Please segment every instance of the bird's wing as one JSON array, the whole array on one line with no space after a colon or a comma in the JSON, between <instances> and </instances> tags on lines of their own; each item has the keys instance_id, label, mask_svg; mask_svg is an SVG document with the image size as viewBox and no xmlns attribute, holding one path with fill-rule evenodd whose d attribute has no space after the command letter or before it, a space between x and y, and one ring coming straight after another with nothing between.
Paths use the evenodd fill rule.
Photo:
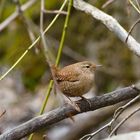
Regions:
<instances>
[{"instance_id":1,"label":"bird's wing","mask_svg":"<svg viewBox=\"0 0 140 140\"><path fill-rule=\"evenodd\" d=\"M75 72L77 71L73 72L69 71L65 72L62 70L61 72L61 70L56 74L56 78L57 82L67 81L72 82L80 81L79 80L79 73Z\"/></svg>"}]
</instances>

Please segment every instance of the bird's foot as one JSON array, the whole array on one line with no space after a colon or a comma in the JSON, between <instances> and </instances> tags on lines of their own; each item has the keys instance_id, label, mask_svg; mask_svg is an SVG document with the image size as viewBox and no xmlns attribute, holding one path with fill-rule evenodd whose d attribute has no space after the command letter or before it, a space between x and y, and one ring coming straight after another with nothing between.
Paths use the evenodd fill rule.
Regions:
<instances>
[{"instance_id":1,"label":"bird's foot","mask_svg":"<svg viewBox=\"0 0 140 140\"><path fill-rule=\"evenodd\" d=\"M132 84L134 85L131 85L131 88L139 92L140 92L140 84L136 85Z\"/></svg>"},{"instance_id":2,"label":"bird's foot","mask_svg":"<svg viewBox=\"0 0 140 140\"><path fill-rule=\"evenodd\" d=\"M87 101L91 109L91 105L92 106L90 101L86 98L82 96L79 97L83 98L81 99Z\"/></svg>"},{"instance_id":3,"label":"bird's foot","mask_svg":"<svg viewBox=\"0 0 140 140\"><path fill-rule=\"evenodd\" d=\"M66 96L69 100L69 104L76 110L79 112L81 111L80 106L79 108L78 104L73 101L67 96Z\"/></svg>"}]
</instances>

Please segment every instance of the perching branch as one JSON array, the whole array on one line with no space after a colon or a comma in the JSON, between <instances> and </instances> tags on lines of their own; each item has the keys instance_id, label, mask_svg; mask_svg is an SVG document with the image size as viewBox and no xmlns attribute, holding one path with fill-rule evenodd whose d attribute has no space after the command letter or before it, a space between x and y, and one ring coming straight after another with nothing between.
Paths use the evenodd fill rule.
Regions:
<instances>
[{"instance_id":1,"label":"perching branch","mask_svg":"<svg viewBox=\"0 0 140 140\"><path fill-rule=\"evenodd\" d=\"M77 101L77 105L78 104L81 111L79 112L75 110L72 106L67 104L62 106L43 115L41 115L30 120L0 135L0 140L17 140L22 138L42 128L47 127L60 121L64 119L68 118L69 114L74 115L89 111L93 111L98 109L104 107L116 104L125 100L127 100L136 97L139 93L140 88L140 83L136 85L135 84L136 89L131 86L116 90L110 93L105 94L101 96L97 96L87 100L91 103L91 105L86 101L85 100L81 100ZM139 90L136 90L137 87Z\"/></svg>"},{"instance_id":2,"label":"perching branch","mask_svg":"<svg viewBox=\"0 0 140 140\"><path fill-rule=\"evenodd\" d=\"M74 2L73 6L78 10L83 11L88 14L89 14L94 18L100 21L111 31L123 42L126 43L125 41L128 35L127 31L118 23L116 19L115 19L111 16L107 14L93 6L89 4L82 0L74 0ZM140 44L130 35L128 40L127 43L127 47L138 56L140 57Z\"/></svg>"},{"instance_id":3,"label":"perching branch","mask_svg":"<svg viewBox=\"0 0 140 140\"><path fill-rule=\"evenodd\" d=\"M110 121L105 125L94 132L86 135L81 138L80 140L85 140L86 137L88 139L86 140L91 140L94 136L103 130L107 128L111 131L110 132L114 131L112 129L112 125L123 112L125 109L126 109L140 98L140 94L138 95L134 98L124 105L118 108L114 113L114 115L112 119L110 120L112 121ZM138 92L140 92L139 90Z\"/></svg>"}]
</instances>

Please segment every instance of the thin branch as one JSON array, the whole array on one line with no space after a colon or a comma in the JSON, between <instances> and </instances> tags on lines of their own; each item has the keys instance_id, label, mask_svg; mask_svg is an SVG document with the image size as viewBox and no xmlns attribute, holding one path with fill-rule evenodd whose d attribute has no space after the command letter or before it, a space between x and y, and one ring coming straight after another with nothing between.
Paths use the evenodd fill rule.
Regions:
<instances>
[{"instance_id":1,"label":"thin branch","mask_svg":"<svg viewBox=\"0 0 140 140\"><path fill-rule=\"evenodd\" d=\"M104 107L116 104L125 100L127 100L135 97L140 93L137 91L130 86L120 89L119 89L110 93L105 94L101 96L97 96L87 100L92 104L90 106L87 101L83 100L80 100L76 102L78 104L81 111L79 112L72 106L68 104L66 104L58 108L47 113L43 115L38 116L16 127L10 130L9 130L1 135L0 136L0 140L5 140L3 139L10 140L17 140L22 138L42 128L47 127L69 117L68 114L74 115L89 111L93 111L98 109ZM136 88L140 89L140 84L139 84L135 86L138 87Z\"/></svg>"},{"instance_id":2,"label":"thin branch","mask_svg":"<svg viewBox=\"0 0 140 140\"><path fill-rule=\"evenodd\" d=\"M43 51L47 61L50 67L51 63L50 58L48 54L48 49L45 39L43 32L43 30L44 24L43 26L44 18L43 12L44 8L44 3L45 5L44 0L39 1L41 2L40 11L40 34L43 46ZM45 109L46 105L48 101L49 95L51 94L47 94L45 98L39 113L39 115L42 115ZM29 136L28 140L32 140L34 135L34 133L33 133ZM47 102L46 100L47 97Z\"/></svg>"},{"instance_id":3,"label":"thin branch","mask_svg":"<svg viewBox=\"0 0 140 140\"><path fill-rule=\"evenodd\" d=\"M0 18L2 18L3 13L5 6L6 1L5 0L1 0L0 5Z\"/></svg>"},{"instance_id":4,"label":"thin branch","mask_svg":"<svg viewBox=\"0 0 140 140\"><path fill-rule=\"evenodd\" d=\"M140 111L140 107L136 109L126 117L113 129L109 136L110 137L118 130L120 126L126 122L129 118L139 111Z\"/></svg>"},{"instance_id":5,"label":"thin branch","mask_svg":"<svg viewBox=\"0 0 140 140\"><path fill-rule=\"evenodd\" d=\"M6 77L17 65L17 63L18 65L21 61L32 48L37 44L41 37L39 36L25 51L24 53L23 51L23 53L13 65L0 77L0 81ZM52 26L55 22L59 16L61 14L58 13L51 22L46 28L43 32L44 35ZM66 0L62 5L60 9L60 10L64 10L63 9L66 3Z\"/></svg>"},{"instance_id":6,"label":"thin branch","mask_svg":"<svg viewBox=\"0 0 140 140\"><path fill-rule=\"evenodd\" d=\"M60 43L56 59L55 65L58 66L62 52L64 44L64 42L66 35L67 28L69 20L71 10L72 4L72 0L70 0L68 4L68 13L66 17L63 30ZM43 44L44 48L44 51L47 52L49 51L45 49L47 49L45 40L43 32L43 16L44 4L44 0L42 0L41 5L41 10L40 25L40 30ZM48 93L47 91L46 99L45 99L42 107L39 114L40 114L40 115L44 113L45 108L50 94L53 84L53 83L52 79L49 84ZM52 64L50 63L50 59L47 54L45 54L47 61L50 67L51 67ZM68 0L65 0L64 3L67 1Z\"/></svg>"},{"instance_id":7,"label":"thin branch","mask_svg":"<svg viewBox=\"0 0 140 140\"><path fill-rule=\"evenodd\" d=\"M128 107L134 103L140 98L140 94L138 95L133 99L129 101L129 102L122 106L118 108L115 112L113 117L110 122L107 123L107 124L100 128L96 131L92 133L86 135L81 138L80 140L85 140L83 139L87 138L87 140L89 140L95 136L97 134L103 130L107 128L111 128L109 129L111 130L112 125L123 112L124 110L128 108ZM140 93L140 89L136 88L135 85L130 86L135 90Z\"/></svg>"},{"instance_id":8,"label":"thin branch","mask_svg":"<svg viewBox=\"0 0 140 140\"><path fill-rule=\"evenodd\" d=\"M115 1L116 0L109 0L103 4L102 7L103 8L105 8L109 5Z\"/></svg>"},{"instance_id":9,"label":"thin branch","mask_svg":"<svg viewBox=\"0 0 140 140\"><path fill-rule=\"evenodd\" d=\"M6 112L6 110L4 110L0 115L0 119Z\"/></svg>"},{"instance_id":10,"label":"thin branch","mask_svg":"<svg viewBox=\"0 0 140 140\"><path fill-rule=\"evenodd\" d=\"M139 23L140 23L140 18L136 21L135 22L132 26L128 32L128 33L127 37L125 41L127 44L127 41L129 37L135 26Z\"/></svg>"},{"instance_id":11,"label":"thin branch","mask_svg":"<svg viewBox=\"0 0 140 140\"><path fill-rule=\"evenodd\" d=\"M100 21L111 31L123 42L126 43L125 41L127 37L128 34L126 30L118 23L116 19L115 19L111 16L107 14L93 6L82 0L74 0L74 7L78 10L83 11L88 14L92 16L94 18ZM134 53L138 56L140 57L140 44L130 35L128 40L127 43L127 47Z\"/></svg>"},{"instance_id":12,"label":"thin branch","mask_svg":"<svg viewBox=\"0 0 140 140\"><path fill-rule=\"evenodd\" d=\"M40 31L42 39L44 38L43 34L43 30L44 26L43 24L44 20L43 10L44 12L44 3L45 5L44 0L41 0L40 14ZM44 47L46 47L45 45Z\"/></svg>"},{"instance_id":13,"label":"thin branch","mask_svg":"<svg viewBox=\"0 0 140 140\"><path fill-rule=\"evenodd\" d=\"M35 36L32 30L32 26L31 26L29 21L27 17L26 19L26 15L25 17L24 14L22 10L21 5L19 0L16 0L14 1L17 6L17 11L19 12L19 16L20 16L24 24L26 25L28 34L29 34L30 39L32 43L35 41Z\"/></svg>"},{"instance_id":14,"label":"thin branch","mask_svg":"<svg viewBox=\"0 0 140 140\"><path fill-rule=\"evenodd\" d=\"M50 56L49 49L46 43L45 37L43 33L44 24L43 26L44 20L44 13L43 12L45 8L44 5L45 5L44 0L41 0L40 14L40 32L43 46L43 52L47 62L50 67L53 63Z\"/></svg>"},{"instance_id":15,"label":"thin branch","mask_svg":"<svg viewBox=\"0 0 140 140\"><path fill-rule=\"evenodd\" d=\"M61 56L64 45L64 42L66 35L67 28L69 20L71 9L73 1L74 0L70 0L68 4L68 10L67 8L68 13L65 19L63 30L60 43L56 59L56 61L55 65L58 66L60 60L60 56ZM44 4L44 0L41 0L40 16L40 30L43 46L43 51L47 61L50 67L51 70L51 66L52 64L50 60L49 54L45 39L43 32L43 16ZM54 82L51 80L50 79L48 90L47 90L45 98L43 102L40 110L39 115L42 115L43 114L47 104L52 88ZM33 136L33 134L31 134L29 138L29 140L32 140Z\"/></svg>"},{"instance_id":16,"label":"thin branch","mask_svg":"<svg viewBox=\"0 0 140 140\"><path fill-rule=\"evenodd\" d=\"M108 123L102 127L100 128L96 131L94 133L88 134L82 137L80 140L85 140L85 138L88 138L86 140L92 140L90 139L98 133L107 128L110 124L110 122Z\"/></svg>"},{"instance_id":17,"label":"thin branch","mask_svg":"<svg viewBox=\"0 0 140 140\"><path fill-rule=\"evenodd\" d=\"M91 128L96 129L111 117L116 109L121 105L124 103L120 103L118 104L104 108L101 109L92 113L87 116L83 118L79 117L82 119L76 119L75 123L71 126L71 131L68 132L70 133L65 133L67 134L62 137L63 140L71 140L80 138L80 137L85 135L90 129L91 131ZM82 124L81 122L82 120ZM97 118L99 119L96 119Z\"/></svg>"},{"instance_id":18,"label":"thin branch","mask_svg":"<svg viewBox=\"0 0 140 140\"><path fill-rule=\"evenodd\" d=\"M140 10L140 5L138 1L139 0L136 0L136 3L139 10Z\"/></svg>"},{"instance_id":19,"label":"thin branch","mask_svg":"<svg viewBox=\"0 0 140 140\"><path fill-rule=\"evenodd\" d=\"M131 105L137 101L140 97L140 95L137 96L133 99L129 101L129 102L122 106L117 109L114 114L114 118L113 116L114 120L112 121L115 121L120 115L121 114L122 114L125 109L126 109Z\"/></svg>"},{"instance_id":20,"label":"thin branch","mask_svg":"<svg viewBox=\"0 0 140 140\"><path fill-rule=\"evenodd\" d=\"M67 15L67 12L65 11L53 10L45 10L44 8L43 12L46 14L55 14L59 13L63 15Z\"/></svg>"},{"instance_id":21,"label":"thin branch","mask_svg":"<svg viewBox=\"0 0 140 140\"><path fill-rule=\"evenodd\" d=\"M61 55L64 45L64 43L66 36L67 29L69 21L71 11L73 4L73 0L69 0L68 4L67 15L65 19L65 21L62 34L59 47L58 54L56 58L56 60L55 65L58 66L59 64L60 59Z\"/></svg>"},{"instance_id":22,"label":"thin branch","mask_svg":"<svg viewBox=\"0 0 140 140\"><path fill-rule=\"evenodd\" d=\"M0 32L8 26L13 20L19 16L19 12L16 10L15 12L11 14L7 19L6 17L6 20L1 23L0 26ZM29 1L23 5L21 6L21 10L24 11L31 7L37 0L31 0Z\"/></svg>"},{"instance_id":23,"label":"thin branch","mask_svg":"<svg viewBox=\"0 0 140 140\"><path fill-rule=\"evenodd\" d=\"M133 0L129 0L130 3L139 14L140 14L140 10L138 6L138 9L137 6L131 1Z\"/></svg>"}]
</instances>

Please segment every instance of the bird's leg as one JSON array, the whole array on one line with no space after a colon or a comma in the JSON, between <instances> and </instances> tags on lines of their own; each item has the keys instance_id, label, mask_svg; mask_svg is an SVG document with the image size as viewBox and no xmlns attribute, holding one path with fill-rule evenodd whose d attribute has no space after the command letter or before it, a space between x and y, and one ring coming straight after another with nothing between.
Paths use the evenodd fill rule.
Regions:
<instances>
[{"instance_id":1,"label":"bird's leg","mask_svg":"<svg viewBox=\"0 0 140 140\"><path fill-rule=\"evenodd\" d=\"M140 88L138 87L136 86L138 85L133 85L130 87L138 92L140 92Z\"/></svg>"},{"instance_id":2,"label":"bird's leg","mask_svg":"<svg viewBox=\"0 0 140 140\"><path fill-rule=\"evenodd\" d=\"M69 99L70 103L74 108L75 109L79 112L81 111L79 107L75 102L71 100L69 96L65 95L68 99Z\"/></svg>"},{"instance_id":3,"label":"bird's leg","mask_svg":"<svg viewBox=\"0 0 140 140\"><path fill-rule=\"evenodd\" d=\"M91 106L92 106L90 101L84 97L83 96L79 96L79 97L83 98L81 99L87 101L91 108Z\"/></svg>"},{"instance_id":4,"label":"bird's leg","mask_svg":"<svg viewBox=\"0 0 140 140\"><path fill-rule=\"evenodd\" d=\"M57 88L56 84L53 85L54 95L58 94L57 93Z\"/></svg>"}]
</instances>

